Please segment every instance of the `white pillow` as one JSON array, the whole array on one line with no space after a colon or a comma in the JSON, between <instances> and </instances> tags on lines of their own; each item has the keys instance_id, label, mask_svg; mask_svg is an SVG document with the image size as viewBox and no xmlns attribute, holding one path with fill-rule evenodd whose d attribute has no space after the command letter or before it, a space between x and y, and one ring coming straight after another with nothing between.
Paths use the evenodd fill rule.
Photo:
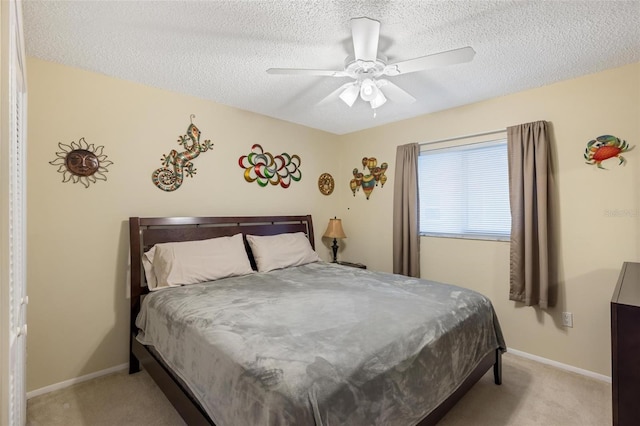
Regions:
<instances>
[{"instance_id":1,"label":"white pillow","mask_svg":"<svg viewBox=\"0 0 640 426\"><path fill-rule=\"evenodd\" d=\"M204 240L155 244L152 263L156 281L154 288L148 277L149 289L154 290L165 287L194 284L234 276L244 275L253 273L244 245L242 234L237 234L231 237L223 237Z\"/></svg>"},{"instance_id":2,"label":"white pillow","mask_svg":"<svg viewBox=\"0 0 640 426\"><path fill-rule=\"evenodd\" d=\"M286 267L303 265L308 263L320 261L318 254L313 250L307 236L302 232L295 233L287 233L270 236L263 236L247 235L246 237L252 251L259 272L265 272Z\"/></svg>"},{"instance_id":3,"label":"white pillow","mask_svg":"<svg viewBox=\"0 0 640 426\"><path fill-rule=\"evenodd\" d=\"M156 249L155 244L151 249L144 253L142 257L142 263L145 273L147 284L148 289L155 289L157 281L155 273L153 269L153 261Z\"/></svg>"}]
</instances>

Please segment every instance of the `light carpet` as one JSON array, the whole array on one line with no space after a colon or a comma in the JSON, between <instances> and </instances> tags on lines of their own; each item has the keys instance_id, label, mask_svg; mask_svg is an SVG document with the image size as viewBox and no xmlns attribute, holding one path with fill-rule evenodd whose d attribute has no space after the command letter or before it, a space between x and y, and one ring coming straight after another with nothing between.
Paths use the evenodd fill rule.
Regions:
<instances>
[{"instance_id":1,"label":"light carpet","mask_svg":"<svg viewBox=\"0 0 640 426\"><path fill-rule=\"evenodd\" d=\"M507 353L503 357L503 384L497 387L493 382L493 374L490 370L440 422L438 426L498 426L502 425L525 426L535 425L556 426L603 426L611 424L611 384L533 361ZM125 372L115 373L30 399L27 404L27 426L78 426L82 425L101 426L129 425L136 426L179 426L186 425L145 371L130 376Z\"/></svg>"}]
</instances>

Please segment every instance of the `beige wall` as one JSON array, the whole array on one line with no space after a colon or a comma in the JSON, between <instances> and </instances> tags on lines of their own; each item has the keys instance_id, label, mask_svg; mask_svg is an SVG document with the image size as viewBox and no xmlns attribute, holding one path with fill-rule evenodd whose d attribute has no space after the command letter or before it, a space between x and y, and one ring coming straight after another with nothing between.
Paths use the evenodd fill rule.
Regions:
<instances>
[{"instance_id":1,"label":"beige wall","mask_svg":"<svg viewBox=\"0 0 640 426\"><path fill-rule=\"evenodd\" d=\"M509 243L423 237L421 241L422 277L457 284L480 291L491 298L496 307L509 347L604 375L610 375L610 331L609 302L623 261L640 261L640 137L640 63L516 94L420 117L340 137L343 150L340 180L348 182L350 172L362 156L374 156L393 165L390 174L392 180L396 146L408 143L421 142L493 130L521 123L542 120L551 122L557 172L558 201L554 210L560 221L559 246L560 275L557 306L546 311L518 306L508 300L509 260ZM349 239L343 258L366 263L374 269L392 271L391 229L393 196L391 179L388 188L376 188L368 201L360 193L355 197L347 196L341 213ZM637 147L626 154L627 164L619 167L614 159L604 165L610 170L599 170L584 163L583 154L587 141L603 134L614 134ZM574 312L574 328L560 327L562 311Z\"/></svg>"},{"instance_id":2,"label":"beige wall","mask_svg":"<svg viewBox=\"0 0 640 426\"><path fill-rule=\"evenodd\" d=\"M28 223L29 291L28 390L32 390L127 362L128 303L124 286L128 238L125 220L130 216L278 214L314 214L317 250L325 260L330 258L329 242L320 239L328 217L341 216L348 239L341 241L340 259L366 263L372 269L391 271L391 228L396 145L468 134L541 119L552 122L558 169L561 277L558 307L544 313L532 308L516 308L508 299L508 243L422 238L423 277L463 285L483 292L493 300L510 347L603 374L609 374L609 300L623 260L640 260L639 192L640 156L638 148L627 154L626 168L607 163L608 172L585 165L582 156L587 140L609 132L635 145L640 141L640 63L542 88L347 135L337 136L197 99L31 58L28 63L29 91ZM216 146L193 161L199 172L175 193L164 193L153 186L149 174L159 166L161 155L178 146L175 139L186 131L192 113L204 139L211 139ZM114 164L109 167L108 181L94 184L87 190L79 184L61 183L61 175L48 162L54 160L58 142L69 143L80 138L101 146ZM303 179L287 190L277 187L263 188L244 182L236 160L258 142L268 151L301 155ZM367 156L389 163L387 186L375 188L368 201L360 191L353 197L349 188L352 168L362 169L361 158ZM337 190L326 198L317 191L316 180L322 171L334 174ZM557 325L562 309L574 312L575 328L566 330ZM607 209L629 213L625 217L606 216Z\"/></svg>"},{"instance_id":3,"label":"beige wall","mask_svg":"<svg viewBox=\"0 0 640 426\"><path fill-rule=\"evenodd\" d=\"M28 291L30 295L28 353L28 391L128 362L128 302L125 292L128 234L125 222L129 216L193 216L283 214L312 214L315 221L316 245L321 256L328 260L330 255L329 242L320 239L330 217L337 214L338 193L325 197L317 190L317 178L323 172L338 174L337 164L332 159L336 144L334 135L190 97L30 58L27 65L29 82L28 155ZM175 192L162 192L151 183L151 172L161 165L160 158L172 149L179 149L177 138L185 133L190 122L189 114L195 114L194 122L202 132L202 139L211 139L215 148L195 158L196 175ZM67 144L82 137L89 143L104 146L104 152L114 163L109 169L106 182L100 181L86 189L81 184L62 183L62 175L48 162L54 160L58 141ZM274 154L299 154L303 179L286 189L270 186L264 188L245 182L237 160L257 142Z\"/></svg>"}]
</instances>

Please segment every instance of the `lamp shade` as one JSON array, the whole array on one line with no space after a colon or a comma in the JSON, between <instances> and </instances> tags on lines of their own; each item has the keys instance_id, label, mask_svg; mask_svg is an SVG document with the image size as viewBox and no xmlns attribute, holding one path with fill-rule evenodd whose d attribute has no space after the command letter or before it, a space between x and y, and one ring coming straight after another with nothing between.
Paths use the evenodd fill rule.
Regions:
<instances>
[{"instance_id":1,"label":"lamp shade","mask_svg":"<svg viewBox=\"0 0 640 426\"><path fill-rule=\"evenodd\" d=\"M342 227L341 219L333 218L335 219L330 219L328 226L323 236L329 238L347 238Z\"/></svg>"},{"instance_id":2,"label":"lamp shade","mask_svg":"<svg viewBox=\"0 0 640 426\"><path fill-rule=\"evenodd\" d=\"M387 100L382 91L383 90L378 89L378 93L374 99L370 101L370 104L372 108L373 109L377 108L383 105Z\"/></svg>"},{"instance_id":3,"label":"lamp shade","mask_svg":"<svg viewBox=\"0 0 640 426\"><path fill-rule=\"evenodd\" d=\"M340 94L339 98L342 100L350 107L354 104L359 94L360 89L357 83L354 83L349 86Z\"/></svg>"}]
</instances>

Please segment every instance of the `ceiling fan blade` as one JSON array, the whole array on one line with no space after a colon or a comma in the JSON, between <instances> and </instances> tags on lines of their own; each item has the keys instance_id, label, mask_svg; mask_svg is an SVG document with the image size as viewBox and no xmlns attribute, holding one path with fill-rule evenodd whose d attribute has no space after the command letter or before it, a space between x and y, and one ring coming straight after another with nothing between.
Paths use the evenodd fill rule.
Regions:
<instances>
[{"instance_id":1,"label":"ceiling fan blade","mask_svg":"<svg viewBox=\"0 0 640 426\"><path fill-rule=\"evenodd\" d=\"M339 77L348 76L344 71L330 70L304 69L284 68L271 68L266 71L269 74L296 75L307 75L320 76Z\"/></svg>"},{"instance_id":2,"label":"ceiling fan blade","mask_svg":"<svg viewBox=\"0 0 640 426\"><path fill-rule=\"evenodd\" d=\"M384 75L392 76L430 69L438 67L467 62L471 61L475 55L475 51L470 46L455 49L434 54L386 65L383 71Z\"/></svg>"},{"instance_id":3,"label":"ceiling fan blade","mask_svg":"<svg viewBox=\"0 0 640 426\"><path fill-rule=\"evenodd\" d=\"M381 22L364 17L351 19L352 38L354 49L354 55L356 60L371 61L375 61L377 57L378 44L379 38L380 23Z\"/></svg>"},{"instance_id":4,"label":"ceiling fan blade","mask_svg":"<svg viewBox=\"0 0 640 426\"><path fill-rule=\"evenodd\" d=\"M414 97L393 83L385 79L381 79L377 81L378 88L384 93L384 95L388 98L394 102L399 103L411 103L417 100Z\"/></svg>"}]
</instances>

